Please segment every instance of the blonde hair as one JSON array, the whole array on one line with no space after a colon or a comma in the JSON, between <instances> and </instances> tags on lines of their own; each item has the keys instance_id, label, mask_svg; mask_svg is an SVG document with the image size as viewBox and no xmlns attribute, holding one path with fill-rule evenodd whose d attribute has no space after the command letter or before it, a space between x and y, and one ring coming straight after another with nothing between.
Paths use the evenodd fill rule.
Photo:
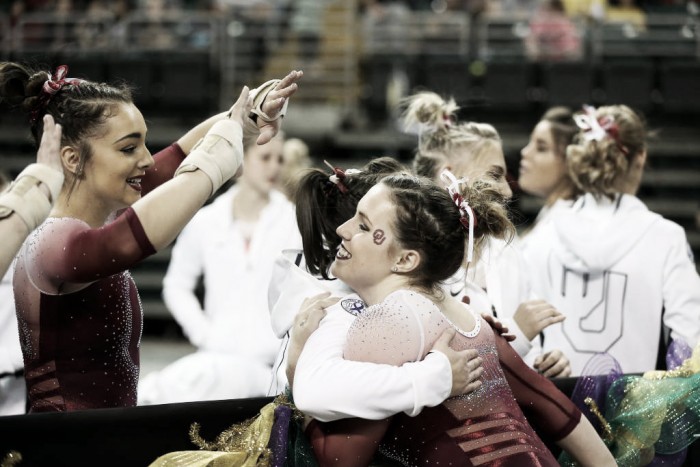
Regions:
<instances>
[{"instance_id":1,"label":"blonde hair","mask_svg":"<svg viewBox=\"0 0 700 467\"><path fill-rule=\"evenodd\" d=\"M618 192L621 185L626 179L630 169L632 160L646 150L647 128L641 116L625 105L603 106L596 110L595 117L600 121L606 118L611 119L616 130L609 132L606 137L601 140L586 140L585 133L579 133L576 139L576 143L569 146L566 153L569 174L576 187L585 193L590 193L598 197L603 196L611 197Z\"/></svg>"},{"instance_id":2,"label":"blonde hair","mask_svg":"<svg viewBox=\"0 0 700 467\"><path fill-rule=\"evenodd\" d=\"M501 139L496 129L491 124L472 122L460 123L456 122L456 114L459 108L453 99L446 100L434 92L420 92L405 99L404 104L406 106L401 119L403 126L406 131L418 133L419 143L413 162L413 170L418 175L435 179L440 166L445 162L452 162L458 148L467 152L474 157L478 157L485 149L493 144L501 145Z\"/></svg>"}]
</instances>

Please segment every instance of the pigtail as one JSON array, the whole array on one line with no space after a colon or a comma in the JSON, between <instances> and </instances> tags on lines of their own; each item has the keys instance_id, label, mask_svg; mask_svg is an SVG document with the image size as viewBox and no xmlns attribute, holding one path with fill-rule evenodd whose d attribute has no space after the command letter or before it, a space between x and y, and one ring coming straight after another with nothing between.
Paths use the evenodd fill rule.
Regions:
<instances>
[{"instance_id":1,"label":"pigtail","mask_svg":"<svg viewBox=\"0 0 700 467\"><path fill-rule=\"evenodd\" d=\"M328 212L331 207L338 204L338 198L341 194L328 179L328 174L318 169L311 169L300 177L293 201L297 205L296 214L298 227L301 235L304 255L309 272L316 275L320 274L325 279L329 279L328 270L333 259L334 249L330 249L332 245L338 245L340 241L335 231L338 225L332 225L336 216L328 217Z\"/></svg>"}]
</instances>

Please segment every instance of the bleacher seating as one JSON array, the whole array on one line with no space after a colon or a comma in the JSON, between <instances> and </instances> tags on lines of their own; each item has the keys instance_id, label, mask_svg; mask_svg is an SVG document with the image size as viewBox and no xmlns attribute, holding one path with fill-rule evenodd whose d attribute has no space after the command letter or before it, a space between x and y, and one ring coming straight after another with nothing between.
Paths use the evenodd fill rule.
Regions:
<instances>
[{"instance_id":1,"label":"bleacher seating","mask_svg":"<svg viewBox=\"0 0 700 467\"><path fill-rule=\"evenodd\" d=\"M324 30L317 68L309 71L293 106L326 106L317 115L364 113L367 126L331 129L331 134L321 133L311 124L303 134L316 154L334 153L341 157L366 158L386 153L409 159L414 143L398 134L391 124L394 106L405 93L424 88L454 96L469 118L492 122L502 131L511 173L516 173L519 152L536 118L550 105L625 103L644 112L655 123L686 128L700 112L700 28L691 15L649 13L645 31L633 30L623 24L577 23L586 44L584 60L559 62L529 61L522 46L529 29L527 16L499 14L470 18L466 12L436 13L423 11L410 13L395 29L383 29L371 34L363 28L351 2L332 1L324 5ZM48 14L26 15L11 29L8 18L0 13L0 59L25 60L48 67L68 63L71 75L110 82L124 81L133 85L135 99L149 122L155 119L148 136L154 151L175 140L190 124L230 105L240 86L280 75L300 65L298 43L281 22L248 28L239 18L219 14L188 12L152 19L136 14L119 21L109 15L96 18L77 13L67 18ZM664 132L650 150L650 168L640 194L652 207L686 227L696 257L700 258L700 236L694 223L700 182L697 150L700 140L692 130L679 131L669 138ZM141 291L147 318L171 319L160 298L160 281L169 257L167 249L133 270ZM1 168L14 174L33 157L25 129L12 116L1 114L0 121ZM524 196L515 204L527 218L536 211L537 202ZM154 30L165 28L170 46L154 38Z\"/></svg>"}]
</instances>

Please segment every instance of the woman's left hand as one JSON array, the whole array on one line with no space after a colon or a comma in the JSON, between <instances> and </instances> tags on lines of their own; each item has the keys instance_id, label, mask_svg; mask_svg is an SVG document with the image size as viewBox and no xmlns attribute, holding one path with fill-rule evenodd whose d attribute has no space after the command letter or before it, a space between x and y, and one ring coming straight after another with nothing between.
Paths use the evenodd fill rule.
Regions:
<instances>
[{"instance_id":1,"label":"woman's left hand","mask_svg":"<svg viewBox=\"0 0 700 467\"><path fill-rule=\"evenodd\" d=\"M490 324L492 328L508 342L514 341L517 337L513 334L509 333L509 329L499 320L492 315L488 313L481 313L482 318Z\"/></svg>"},{"instance_id":2,"label":"woman's left hand","mask_svg":"<svg viewBox=\"0 0 700 467\"><path fill-rule=\"evenodd\" d=\"M561 352L563 351L557 349L538 356L533 363L533 367L544 376L549 378L566 377L571 376L571 367L568 358Z\"/></svg>"},{"instance_id":3,"label":"woman's left hand","mask_svg":"<svg viewBox=\"0 0 700 467\"><path fill-rule=\"evenodd\" d=\"M274 120L268 121L258 117L256 124L260 131L260 135L257 140L257 144L261 145L267 143L276 135L280 128L281 124L281 119L277 117L287 99L297 92L298 86L297 81L299 81L303 75L303 71L292 71L281 80L273 90L268 93L261 107L263 112Z\"/></svg>"}]
</instances>

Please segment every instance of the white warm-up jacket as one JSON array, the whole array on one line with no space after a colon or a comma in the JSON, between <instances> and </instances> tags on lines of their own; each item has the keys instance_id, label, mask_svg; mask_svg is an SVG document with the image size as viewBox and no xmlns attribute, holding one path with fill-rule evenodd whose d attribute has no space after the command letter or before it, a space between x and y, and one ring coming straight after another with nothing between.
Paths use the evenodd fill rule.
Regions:
<instances>
[{"instance_id":1,"label":"white warm-up jacket","mask_svg":"<svg viewBox=\"0 0 700 467\"><path fill-rule=\"evenodd\" d=\"M560 348L571 361L573 375L580 375L592 355L606 352L616 359L625 373L641 372L654 369L663 325L670 329L671 339L681 339L693 348L700 339L700 281L683 228L648 209L638 198L630 195L617 195L611 200L586 194L572 204L565 202L556 203L548 214L547 222L529 234L523 250L535 293L552 303L568 317L563 323L548 327L545 331L544 349Z\"/></svg>"},{"instance_id":2,"label":"white warm-up jacket","mask_svg":"<svg viewBox=\"0 0 700 467\"><path fill-rule=\"evenodd\" d=\"M323 422L352 417L379 420L400 412L415 416L425 407L440 405L449 395L452 383L450 362L441 352L432 352L423 361L404 364L400 367L344 360L343 349L348 331L355 318L356 308L361 302L355 294L347 295L349 289L340 280L328 281L316 279L306 272L300 252L289 252L278 258L270 288L269 298L273 329L284 342L275 365L276 378L271 388L270 395L283 391L286 384L286 346L294 318L305 298L326 290L343 299L328 309L318 328L307 341L296 366L293 391L295 405L306 414Z\"/></svg>"}]
</instances>

